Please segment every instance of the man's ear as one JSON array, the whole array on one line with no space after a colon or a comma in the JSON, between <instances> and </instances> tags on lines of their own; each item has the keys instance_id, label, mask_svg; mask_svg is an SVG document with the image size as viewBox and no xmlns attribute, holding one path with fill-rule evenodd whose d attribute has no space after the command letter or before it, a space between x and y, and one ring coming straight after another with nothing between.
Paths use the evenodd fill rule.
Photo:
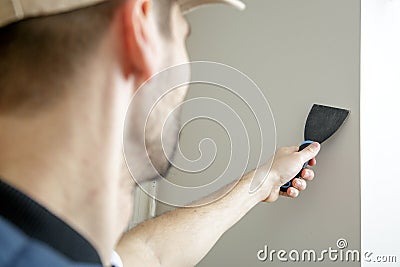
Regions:
<instances>
[{"instance_id":1,"label":"man's ear","mask_svg":"<svg viewBox=\"0 0 400 267\"><path fill-rule=\"evenodd\" d=\"M124 71L126 76L134 75L136 81L142 83L152 76L156 72L159 58L157 54L157 46L156 39L157 29L155 26L154 13L152 5L152 0L128 0L121 6L123 29L123 49Z\"/></svg>"}]
</instances>

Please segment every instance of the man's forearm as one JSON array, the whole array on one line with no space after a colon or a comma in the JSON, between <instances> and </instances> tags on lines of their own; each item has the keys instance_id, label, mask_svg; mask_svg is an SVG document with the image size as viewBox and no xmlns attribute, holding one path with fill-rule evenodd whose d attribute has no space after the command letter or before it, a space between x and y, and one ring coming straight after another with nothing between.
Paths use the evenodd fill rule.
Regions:
<instances>
[{"instance_id":1,"label":"man's forearm","mask_svg":"<svg viewBox=\"0 0 400 267\"><path fill-rule=\"evenodd\" d=\"M123 260L126 267L134 266L142 261L148 266L192 266L198 263L208 252L222 235L225 232L236 223L249 211L266 197L271 188L267 186L263 186L263 190L252 194L249 191L251 180L254 173L250 173L241 179L231 192L219 200L207 205L194 208L185 208L177 209L140 225L129 232L121 239L117 249ZM257 175L267 175L259 172L258 170Z\"/></svg>"}]
</instances>

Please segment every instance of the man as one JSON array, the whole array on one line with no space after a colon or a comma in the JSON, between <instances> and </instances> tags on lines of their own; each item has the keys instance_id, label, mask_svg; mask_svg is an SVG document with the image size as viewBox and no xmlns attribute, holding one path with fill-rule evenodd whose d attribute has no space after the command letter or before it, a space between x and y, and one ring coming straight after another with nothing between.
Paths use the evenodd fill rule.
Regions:
<instances>
[{"instance_id":1,"label":"man","mask_svg":"<svg viewBox=\"0 0 400 267\"><path fill-rule=\"evenodd\" d=\"M216 1L129 0L0 0L0 234L0 266L110 266L114 248L121 257L124 266L193 266L205 256L221 235L261 201L272 202L279 197L279 188L297 174L307 160L313 165L320 146L316 143L297 153L297 146L277 150L270 171L268 163L254 174L267 179L255 193L248 192L253 172L242 178L229 194L215 202L201 207L179 209L142 224L122 236L132 209L131 192L134 180L126 178L122 153L122 140L125 112L130 100L141 84L162 69L188 60L184 43L190 29L181 12L203 3L224 2L239 5L235 0ZM149 155L160 172L165 172L168 164L151 141L160 136L162 116L150 120ZM306 186L305 180L313 180L314 173L306 168L302 173L303 179L296 179L285 195L295 198ZM179 91L163 108L167 110L181 102L185 94ZM142 140L132 140L132 146Z\"/></svg>"}]
</instances>

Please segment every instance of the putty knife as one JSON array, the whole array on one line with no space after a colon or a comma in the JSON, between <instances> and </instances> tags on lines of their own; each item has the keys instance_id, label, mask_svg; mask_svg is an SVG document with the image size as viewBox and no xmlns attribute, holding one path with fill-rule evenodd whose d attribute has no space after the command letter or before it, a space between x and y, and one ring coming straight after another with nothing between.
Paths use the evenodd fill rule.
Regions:
<instances>
[{"instance_id":1,"label":"putty knife","mask_svg":"<svg viewBox=\"0 0 400 267\"><path fill-rule=\"evenodd\" d=\"M348 110L332 107L322 105L314 104L310 111L305 125L304 136L304 142L300 145L299 150L300 151L304 149L315 141L321 144L334 134L341 126L345 121L350 113L350 111ZM292 186L293 179L280 188L281 192L286 192L288 188ZM302 170L308 166L308 162L304 164L303 168L295 178L300 178Z\"/></svg>"}]
</instances>

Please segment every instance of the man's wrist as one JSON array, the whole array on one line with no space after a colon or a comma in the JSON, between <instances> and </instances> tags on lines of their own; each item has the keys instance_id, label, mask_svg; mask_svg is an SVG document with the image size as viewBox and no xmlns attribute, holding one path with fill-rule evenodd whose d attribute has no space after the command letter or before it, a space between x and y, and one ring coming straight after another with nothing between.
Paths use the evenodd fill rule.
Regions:
<instances>
[{"instance_id":1,"label":"man's wrist","mask_svg":"<svg viewBox=\"0 0 400 267\"><path fill-rule=\"evenodd\" d=\"M276 186L276 183L273 181L276 181L276 177L278 177L275 172L271 169L267 170L257 169L250 174L248 178L250 180L248 181L249 187L249 194L253 196L257 201L257 203L264 201L265 199L269 197L271 193ZM262 183L259 187L255 192L251 193L251 189L254 185L255 181L258 181Z\"/></svg>"}]
</instances>

